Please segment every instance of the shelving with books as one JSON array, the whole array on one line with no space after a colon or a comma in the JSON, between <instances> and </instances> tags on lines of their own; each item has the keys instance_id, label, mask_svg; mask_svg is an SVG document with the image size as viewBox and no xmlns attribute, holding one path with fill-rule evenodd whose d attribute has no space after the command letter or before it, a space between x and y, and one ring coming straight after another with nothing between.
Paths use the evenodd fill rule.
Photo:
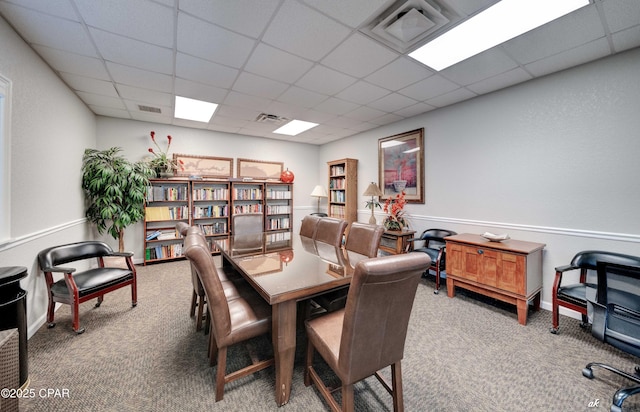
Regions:
<instances>
[{"instance_id":1,"label":"shelving with books","mask_svg":"<svg viewBox=\"0 0 640 412\"><path fill-rule=\"evenodd\" d=\"M250 213L264 213L264 184L261 182L231 182L231 215ZM233 227L231 227L231 232L233 232Z\"/></svg>"},{"instance_id":2,"label":"shelving with books","mask_svg":"<svg viewBox=\"0 0 640 412\"><path fill-rule=\"evenodd\" d=\"M210 244L212 244L211 239L217 237L225 236L229 234L229 217L230 213L229 198L229 181L192 181L191 185L191 224L199 226L207 238ZM212 248L212 253L217 251Z\"/></svg>"},{"instance_id":3,"label":"shelving with books","mask_svg":"<svg viewBox=\"0 0 640 412\"><path fill-rule=\"evenodd\" d=\"M145 252L144 263L178 258L182 257L183 242L180 236L176 231L175 225L179 221L189 222L189 184L188 180L174 179L158 180L152 179L147 189L146 199L144 229L145 240L144 244Z\"/></svg>"},{"instance_id":4,"label":"shelving with books","mask_svg":"<svg viewBox=\"0 0 640 412\"><path fill-rule=\"evenodd\" d=\"M290 183L275 183L267 182L265 185L265 227L266 231L291 231L293 185Z\"/></svg>"},{"instance_id":5,"label":"shelving with books","mask_svg":"<svg viewBox=\"0 0 640 412\"><path fill-rule=\"evenodd\" d=\"M344 219L350 223L357 220L357 159L346 158L327 162L329 171L329 185L328 212L329 216Z\"/></svg>"}]
</instances>

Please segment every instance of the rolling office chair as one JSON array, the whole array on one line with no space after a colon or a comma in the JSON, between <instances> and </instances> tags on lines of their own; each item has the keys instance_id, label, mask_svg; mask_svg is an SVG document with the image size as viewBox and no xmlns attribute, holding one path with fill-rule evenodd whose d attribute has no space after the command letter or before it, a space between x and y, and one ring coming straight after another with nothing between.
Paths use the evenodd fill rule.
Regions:
<instances>
[{"instance_id":1,"label":"rolling office chair","mask_svg":"<svg viewBox=\"0 0 640 412\"><path fill-rule=\"evenodd\" d=\"M589 300L593 305L592 335L604 342L635 356L640 356L640 266L631 266L602 262L597 262L597 269L598 282L596 301ZM636 386L619 389L613 396L613 403L610 409L613 412L622 412L622 404L627 397L640 393L640 367L636 365L634 374L630 374L605 364L593 362L588 364L583 370L583 375L591 380L594 376L592 367L599 367L635 382Z\"/></svg>"}]
</instances>

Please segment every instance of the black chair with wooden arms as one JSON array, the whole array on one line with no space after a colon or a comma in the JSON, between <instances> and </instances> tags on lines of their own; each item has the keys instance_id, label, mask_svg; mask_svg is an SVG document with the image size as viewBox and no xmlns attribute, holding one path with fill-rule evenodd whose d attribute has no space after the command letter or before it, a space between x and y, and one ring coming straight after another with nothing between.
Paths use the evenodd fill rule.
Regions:
<instances>
[{"instance_id":1,"label":"black chair with wooden arms","mask_svg":"<svg viewBox=\"0 0 640 412\"><path fill-rule=\"evenodd\" d=\"M640 358L640 266L629 266L603 262L597 262L597 296L595 301L589 300L593 307L592 335L604 342L632 355ZM588 364L583 370L583 375L591 380L594 376L592 367L599 367L635 382L635 386L622 388L614 394L611 408L611 412L620 412L624 401L627 397L640 393L640 366L635 366L635 372L631 374L605 364L593 362Z\"/></svg>"},{"instance_id":2,"label":"black chair with wooden arms","mask_svg":"<svg viewBox=\"0 0 640 412\"><path fill-rule=\"evenodd\" d=\"M131 286L132 302L132 307L137 306L137 290L136 271L132 259L133 253L129 252L117 253L106 243L98 241L84 241L75 243L50 247L42 251L38 255L39 265L45 276L49 300L47 315L48 328L55 327L54 318L56 302L70 305L71 309L73 330L78 334L84 333L85 327L80 328L79 313L79 304L97 297L96 308L103 302L105 294L126 286ZM74 268L66 266L60 266L74 262L78 262L97 259L98 267L79 272ZM112 257L124 258L127 267L106 267L104 259ZM53 273L64 274L61 279L54 281Z\"/></svg>"},{"instance_id":3,"label":"black chair with wooden arms","mask_svg":"<svg viewBox=\"0 0 640 412\"><path fill-rule=\"evenodd\" d=\"M313 382L333 411L354 411L354 397L353 384L374 374L392 396L395 411L403 411L401 360L403 356L408 324L417 288L423 268L430 263L427 254L401 254L363 260L356 264L345 308L310 320L305 321L308 343L305 360L304 382L307 387ZM341 380L342 402L341 408L313 366L313 358L316 350ZM391 366L392 385L390 386L377 371Z\"/></svg>"},{"instance_id":4,"label":"black chair with wooden arms","mask_svg":"<svg viewBox=\"0 0 640 412\"><path fill-rule=\"evenodd\" d=\"M424 273L425 277L429 272L429 270L435 270L435 287L434 294L438 294L439 292L441 280L441 271L445 270L446 262L446 247L445 238L448 236L456 235L457 233L453 231L444 229L427 229L420 235L422 236L410 240L414 245L413 252L419 252L426 253L431 259L431 263ZM415 242L419 241L423 241L424 243L422 247L415 247Z\"/></svg>"},{"instance_id":5,"label":"black chair with wooden arms","mask_svg":"<svg viewBox=\"0 0 640 412\"><path fill-rule=\"evenodd\" d=\"M223 399L225 384L264 369L274 364L274 358L260 361L251 355L252 364L239 370L226 374L227 348L232 345L266 334L270 334L272 322L271 308L256 292L251 293L248 289L238 291L238 296L230 298L223 286L218 275L216 267L208 248L201 243L195 235L188 235L185 241L185 254L187 258L193 265L205 290L212 331L210 335L209 348L210 361L212 365L217 363L216 380L216 402Z\"/></svg>"},{"instance_id":6,"label":"black chair with wooden arms","mask_svg":"<svg viewBox=\"0 0 640 412\"><path fill-rule=\"evenodd\" d=\"M580 313L582 320L581 327L588 325L587 312L587 302L586 291L588 287L596 289L596 284L593 282L588 282L588 270L596 271L598 261L633 266L640 265L640 257L612 252L592 250L578 252L572 259L569 265L560 266L555 268L556 272L552 292L552 327L549 331L554 334L558 334L559 324L559 307L561 306ZM579 277L571 282L563 282L565 275L577 269Z\"/></svg>"}]
</instances>

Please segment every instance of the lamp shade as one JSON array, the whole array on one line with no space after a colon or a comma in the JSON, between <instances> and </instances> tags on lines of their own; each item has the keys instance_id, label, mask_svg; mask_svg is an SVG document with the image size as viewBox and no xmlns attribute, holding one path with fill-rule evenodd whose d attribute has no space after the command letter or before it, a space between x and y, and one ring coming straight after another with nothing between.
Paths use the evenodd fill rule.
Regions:
<instances>
[{"instance_id":1,"label":"lamp shade","mask_svg":"<svg viewBox=\"0 0 640 412\"><path fill-rule=\"evenodd\" d=\"M311 196L316 197L327 197L327 193L324 187L320 185L316 185L311 194Z\"/></svg>"},{"instance_id":2,"label":"lamp shade","mask_svg":"<svg viewBox=\"0 0 640 412\"><path fill-rule=\"evenodd\" d=\"M378 185L373 182L371 182L363 194L365 196L382 196L384 195L378 186Z\"/></svg>"}]
</instances>

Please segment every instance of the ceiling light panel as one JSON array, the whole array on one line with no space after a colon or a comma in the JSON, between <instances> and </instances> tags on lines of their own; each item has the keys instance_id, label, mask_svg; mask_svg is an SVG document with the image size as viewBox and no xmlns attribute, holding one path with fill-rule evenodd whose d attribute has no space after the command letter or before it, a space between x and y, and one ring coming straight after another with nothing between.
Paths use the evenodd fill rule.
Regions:
<instances>
[{"instance_id":1,"label":"ceiling light panel","mask_svg":"<svg viewBox=\"0 0 640 412\"><path fill-rule=\"evenodd\" d=\"M179 96L176 96L175 101L175 112L174 117L182 119L191 120L201 122L209 122L218 105L213 103L188 98Z\"/></svg>"}]
</instances>

